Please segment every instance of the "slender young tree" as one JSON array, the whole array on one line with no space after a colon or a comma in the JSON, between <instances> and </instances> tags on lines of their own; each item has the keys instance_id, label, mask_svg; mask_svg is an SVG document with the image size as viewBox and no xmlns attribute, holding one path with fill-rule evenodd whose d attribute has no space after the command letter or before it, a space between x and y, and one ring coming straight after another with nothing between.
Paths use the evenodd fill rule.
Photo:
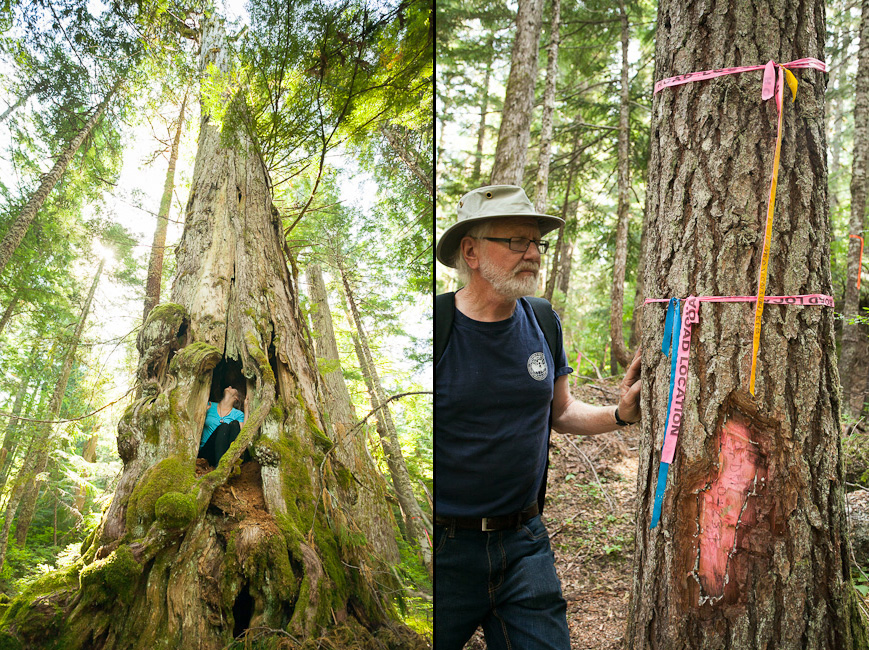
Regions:
<instances>
[{"instance_id":1,"label":"slender young tree","mask_svg":"<svg viewBox=\"0 0 869 650\"><path fill-rule=\"evenodd\" d=\"M570 157L567 164L568 168L567 178L561 210L561 217L565 222L558 230L554 250L552 255L550 271L547 277L544 293L544 298L552 302L555 288L558 282L565 259L569 257L569 245L566 239L566 226L571 207L575 207L575 201L571 200L571 195L574 184L574 180L579 167L578 159L582 149L581 144L581 130L577 127L574 131L574 137Z\"/></svg>"},{"instance_id":2,"label":"slender young tree","mask_svg":"<svg viewBox=\"0 0 869 650\"><path fill-rule=\"evenodd\" d=\"M0 455L0 493L4 490L7 484L13 464L24 441L24 430L17 419L14 427L11 422L7 426L7 430ZM45 383L45 379L42 375L36 377L36 383L32 391L28 391L22 408L25 417L31 417L35 414L42 388ZM30 398L27 405L28 397Z\"/></svg>"},{"instance_id":3,"label":"slender young tree","mask_svg":"<svg viewBox=\"0 0 869 650\"><path fill-rule=\"evenodd\" d=\"M856 363L860 345L865 346L858 323L853 320L859 315L859 299L858 280L862 271L860 267L861 246L860 239L865 236L865 218L869 177L867 173L867 157L869 153L869 0L863 0L854 102L854 128L852 170L850 186L851 200L850 204L849 239L845 296L842 312L845 318L842 331L842 347L839 370L842 387L842 408L844 413L856 419L862 410L865 396L861 392L852 390L857 374L867 372Z\"/></svg>"},{"instance_id":4,"label":"slender young tree","mask_svg":"<svg viewBox=\"0 0 869 650\"><path fill-rule=\"evenodd\" d=\"M339 257L338 266L347 303L348 319L355 329L354 344L359 362L377 422L377 429L389 469L393 487L403 513L405 526L409 537L417 547L430 576L433 570L433 562L430 542L432 527L416 500L395 425L389 410L385 392L380 381L359 311L356 298L350 282L348 270Z\"/></svg>"},{"instance_id":5,"label":"slender young tree","mask_svg":"<svg viewBox=\"0 0 869 650\"><path fill-rule=\"evenodd\" d=\"M630 26L624 0L619 0L619 14L621 30L621 50L622 56L620 106L618 136L618 195L617 222L613 274L610 301L610 329L611 349L614 357L622 366L627 367L633 357L624 342L623 325L624 287L627 261L628 231L630 216L630 193L631 189L630 164L630 100L629 63ZM617 371L613 366L612 371Z\"/></svg>"},{"instance_id":6,"label":"slender young tree","mask_svg":"<svg viewBox=\"0 0 869 650\"><path fill-rule=\"evenodd\" d=\"M479 89L480 94L479 105L479 119L477 129L476 145L474 154L472 176L470 186L475 187L480 186L482 175L482 167L487 128L490 99L490 88L493 69L493 57L491 53L494 43L494 36L490 33L487 38L485 48L490 55L485 58L483 81Z\"/></svg>"},{"instance_id":7,"label":"slender young tree","mask_svg":"<svg viewBox=\"0 0 869 650\"><path fill-rule=\"evenodd\" d=\"M39 423L31 440L31 446L15 481L6 508L2 532L0 532L0 568L4 563L7 551L9 531L13 520L17 513L16 538L20 546L24 545L29 527L34 511L39 488L38 475L45 471L50 453L54 449L55 439L51 422ZM63 364L49 404L46 420L54 420L59 416L76 353L90 310L91 304L103 270L105 260L101 260L96 273L68 348L65 354Z\"/></svg>"},{"instance_id":8,"label":"slender young tree","mask_svg":"<svg viewBox=\"0 0 869 650\"><path fill-rule=\"evenodd\" d=\"M170 149L169 161L151 249L145 291L143 323L152 309L159 303L162 279L165 248L168 223L168 217L175 185L175 173L181 136L183 130L188 92L186 90L181 103L177 125Z\"/></svg>"},{"instance_id":9,"label":"slender young tree","mask_svg":"<svg viewBox=\"0 0 869 650\"><path fill-rule=\"evenodd\" d=\"M660 524L650 529L670 390L671 360L660 353L666 305L646 304L643 321L643 435L639 457L636 548L625 648L639 648L815 650L865 648L868 640L850 577L832 308L768 304L763 314L755 391L750 394L754 303L701 303L691 334L687 373L675 377L674 403L683 404L671 417L682 425L664 492ZM777 113L775 101L761 101L762 70L689 83L659 91L653 102L645 288L647 298L751 295L757 291L775 146ZM832 291L824 123L824 74L816 69L794 70L800 85L794 105L788 85L784 85L783 136L766 295L828 294ZM777 4L755 0L751 6L687 5L679 0L663 0L658 8L655 80L707 70L823 57L825 34L824 4L818 0ZM800 21L783 30L780 15L800 15Z\"/></svg>"},{"instance_id":10,"label":"slender young tree","mask_svg":"<svg viewBox=\"0 0 869 650\"><path fill-rule=\"evenodd\" d=\"M19 420L31 379L30 374L24 374L21 378L12 409L12 415L9 419L5 428L2 446L0 450L0 483L0 493L5 486L8 466L12 463L19 440ZM31 357L35 357L35 346Z\"/></svg>"}]
</instances>

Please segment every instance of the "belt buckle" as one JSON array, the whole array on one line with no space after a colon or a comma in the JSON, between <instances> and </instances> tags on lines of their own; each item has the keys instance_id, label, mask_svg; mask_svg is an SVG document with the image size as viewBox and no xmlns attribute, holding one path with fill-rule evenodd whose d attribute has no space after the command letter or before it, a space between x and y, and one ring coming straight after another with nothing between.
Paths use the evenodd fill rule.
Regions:
<instances>
[{"instance_id":1,"label":"belt buckle","mask_svg":"<svg viewBox=\"0 0 869 650\"><path fill-rule=\"evenodd\" d=\"M494 532L497 530L494 528L488 528L488 520L491 518L483 517L482 518L482 529L481 527L482 532Z\"/></svg>"}]
</instances>

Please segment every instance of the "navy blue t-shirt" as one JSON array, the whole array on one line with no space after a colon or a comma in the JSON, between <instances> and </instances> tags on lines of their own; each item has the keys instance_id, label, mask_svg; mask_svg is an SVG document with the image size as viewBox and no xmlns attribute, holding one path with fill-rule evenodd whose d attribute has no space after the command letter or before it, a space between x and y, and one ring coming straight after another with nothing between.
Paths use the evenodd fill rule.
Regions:
<instances>
[{"instance_id":1,"label":"navy blue t-shirt","mask_svg":"<svg viewBox=\"0 0 869 650\"><path fill-rule=\"evenodd\" d=\"M513 314L508 320L496 322L475 321L456 310L451 334L443 354L435 369L435 505L438 516L487 517L511 514L535 503L543 477L547 455L548 424L555 378L572 372L563 351L556 368L548 345L527 300L520 298ZM563 336L558 320L558 337Z\"/></svg>"}]
</instances>

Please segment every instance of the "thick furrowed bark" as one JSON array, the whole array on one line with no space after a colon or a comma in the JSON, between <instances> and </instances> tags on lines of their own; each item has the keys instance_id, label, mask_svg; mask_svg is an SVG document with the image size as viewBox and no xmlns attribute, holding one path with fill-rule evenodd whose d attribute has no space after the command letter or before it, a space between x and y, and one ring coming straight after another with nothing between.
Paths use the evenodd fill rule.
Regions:
<instances>
[{"instance_id":1,"label":"thick furrowed bark","mask_svg":"<svg viewBox=\"0 0 869 650\"><path fill-rule=\"evenodd\" d=\"M670 360L660 353L665 308L647 304L643 310L643 439L639 458L637 547L626 643L627 648L720 648L802 650L865 648L866 633L850 583L839 423L839 393L831 308L769 305L764 309L755 398L748 396L754 310L751 304L703 303L693 332L682 422L675 459L669 471L661 521L656 529L649 528L658 471L670 380ZM750 295L756 293L776 129L776 106L760 100L761 73L743 73L663 90L654 98L644 287L648 298ZM785 87L782 155L769 267L768 295L832 293L824 121L824 75L815 70L798 70L799 90L795 104ZM810 1L771 6L763 0L716 2L707 5L660 2L655 80L702 70L823 56L824 4ZM781 23L779 15L801 16L799 20ZM713 486L725 488L719 497L709 492Z\"/></svg>"}]
</instances>

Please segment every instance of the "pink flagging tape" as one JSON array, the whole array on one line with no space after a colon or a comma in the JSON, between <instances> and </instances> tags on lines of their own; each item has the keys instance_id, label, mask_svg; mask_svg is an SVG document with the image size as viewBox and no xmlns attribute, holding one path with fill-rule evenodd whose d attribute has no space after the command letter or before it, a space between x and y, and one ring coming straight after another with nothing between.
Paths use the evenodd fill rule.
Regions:
<instances>
[{"instance_id":1,"label":"pink flagging tape","mask_svg":"<svg viewBox=\"0 0 869 650\"><path fill-rule=\"evenodd\" d=\"M669 464L673 462L678 434L681 424L683 407L686 393L688 370L688 360L690 352L691 330L693 324L699 321L699 303L696 297L692 296L686 299L685 309L683 310L680 337L676 363L676 373L671 403L667 421L668 425L661 454L661 462Z\"/></svg>"},{"instance_id":2,"label":"pink flagging tape","mask_svg":"<svg viewBox=\"0 0 869 650\"><path fill-rule=\"evenodd\" d=\"M813 306L811 305L834 307L834 299L830 296L822 294L810 294L806 295L778 296L764 296L764 302L771 304L788 304ZM757 296L703 296L694 298L701 302L721 302L726 303L749 302L756 302ZM667 303L670 299L646 299L643 304L658 303Z\"/></svg>"},{"instance_id":3,"label":"pink flagging tape","mask_svg":"<svg viewBox=\"0 0 869 650\"><path fill-rule=\"evenodd\" d=\"M721 302L725 303L752 302L757 300L756 296L690 296L685 299L686 303L683 311L677 356L673 391L661 455L661 462L669 464L673 463L678 436L681 426L684 402L686 395L692 325L699 322L699 307L701 302ZM777 296L765 296L763 301L772 304L834 307L834 299L830 296L822 294L809 294L807 295ZM670 299L646 299L643 304L658 303L667 303Z\"/></svg>"},{"instance_id":4,"label":"pink flagging tape","mask_svg":"<svg viewBox=\"0 0 869 650\"><path fill-rule=\"evenodd\" d=\"M778 172L782 138L783 88L786 81L791 91L795 102L798 84L790 68L814 68L826 73L827 67L824 62L813 58L804 58L783 64L778 64L771 60L763 65L738 67L690 73L662 80L655 84L655 94L664 88L726 75L764 69L761 97L763 102L774 97L777 110L777 131L771 177L764 237L758 281L758 286L755 312L751 369L749 377L749 392L754 396L756 371L763 309L765 302L766 284L774 215Z\"/></svg>"},{"instance_id":5,"label":"pink flagging tape","mask_svg":"<svg viewBox=\"0 0 869 650\"><path fill-rule=\"evenodd\" d=\"M732 67L685 74L672 77L656 82L654 88L654 94L665 88L676 86L688 83L710 79L722 76L760 70L767 70L769 63L760 65ZM814 58L804 58L779 65L784 68L790 69L811 68L817 69L823 72L827 71L826 63ZM764 100L773 97L771 93L768 97L763 97Z\"/></svg>"}]
</instances>

